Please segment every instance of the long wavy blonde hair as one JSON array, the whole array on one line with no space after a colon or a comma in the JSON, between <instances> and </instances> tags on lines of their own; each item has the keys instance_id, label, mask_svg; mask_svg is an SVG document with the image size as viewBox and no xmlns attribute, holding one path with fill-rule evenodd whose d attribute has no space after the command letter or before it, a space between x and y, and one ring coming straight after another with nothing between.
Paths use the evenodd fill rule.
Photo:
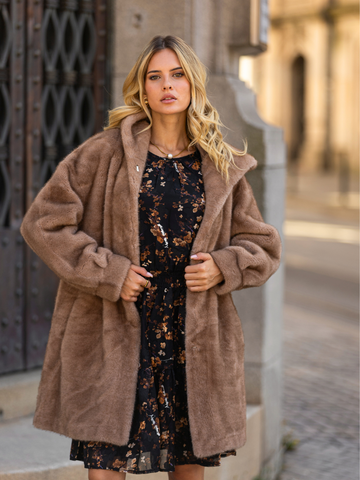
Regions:
<instances>
[{"instance_id":1,"label":"long wavy blonde hair","mask_svg":"<svg viewBox=\"0 0 360 480\"><path fill-rule=\"evenodd\" d=\"M190 140L189 148L197 143L206 151L220 173L228 183L229 177L228 170L230 163L236 166L232 155L241 156L247 153L247 141L243 140L245 148L243 151L236 149L224 141L220 129L223 125L216 110L209 101L206 94L206 85L208 80L206 68L202 63L191 47L186 44L181 38L174 36L155 36L143 50L124 82L123 89L124 106L120 106L108 111L109 117L108 125L103 129L119 128L121 120L130 115L145 111L150 123L143 131L152 127L151 109L144 103L145 87L145 79L149 63L153 55L158 51L168 48L173 50L177 56L191 87L191 101L187 111L186 132Z\"/></svg>"}]
</instances>

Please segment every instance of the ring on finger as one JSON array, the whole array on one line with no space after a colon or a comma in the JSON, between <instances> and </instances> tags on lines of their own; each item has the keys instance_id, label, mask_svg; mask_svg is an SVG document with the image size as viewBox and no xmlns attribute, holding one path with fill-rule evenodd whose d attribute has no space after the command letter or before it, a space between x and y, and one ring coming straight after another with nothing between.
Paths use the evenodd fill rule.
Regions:
<instances>
[{"instance_id":1,"label":"ring on finger","mask_svg":"<svg viewBox=\"0 0 360 480\"><path fill-rule=\"evenodd\" d=\"M146 288L149 282L149 280L147 280L145 286L144 284L144 288Z\"/></svg>"}]
</instances>

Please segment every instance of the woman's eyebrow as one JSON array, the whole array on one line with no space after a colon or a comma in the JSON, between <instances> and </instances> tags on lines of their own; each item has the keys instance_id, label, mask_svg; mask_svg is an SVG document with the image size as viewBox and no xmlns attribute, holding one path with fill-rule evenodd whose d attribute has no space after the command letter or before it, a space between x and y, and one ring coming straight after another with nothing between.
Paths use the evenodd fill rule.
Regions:
<instances>
[{"instance_id":1,"label":"woman's eyebrow","mask_svg":"<svg viewBox=\"0 0 360 480\"><path fill-rule=\"evenodd\" d=\"M153 73L158 73L162 71L160 70L153 70L146 73L148 74ZM170 70L171 71L177 70L178 69L182 69L181 65L180 67L176 67Z\"/></svg>"}]
</instances>

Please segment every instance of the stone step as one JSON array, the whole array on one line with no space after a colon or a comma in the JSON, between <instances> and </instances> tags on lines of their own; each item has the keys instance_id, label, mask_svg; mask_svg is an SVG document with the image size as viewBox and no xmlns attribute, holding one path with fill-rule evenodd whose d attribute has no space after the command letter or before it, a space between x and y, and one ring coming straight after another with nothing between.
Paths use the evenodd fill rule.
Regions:
<instances>
[{"instance_id":1,"label":"stone step","mask_svg":"<svg viewBox=\"0 0 360 480\"><path fill-rule=\"evenodd\" d=\"M71 439L62 435L37 429L32 424L33 414L26 417L2 421L0 425L0 480L87 480L88 472L81 461L69 461ZM222 459L222 467L206 468L205 480L250 480L260 473L261 455L262 415L263 407L258 405L247 405L247 441L244 447L239 450L236 456ZM168 478L167 473L147 474L146 480L159 480ZM127 474L127 480L138 478L138 475Z\"/></svg>"},{"instance_id":2,"label":"stone step","mask_svg":"<svg viewBox=\"0 0 360 480\"><path fill-rule=\"evenodd\" d=\"M1 376L0 379L0 422L25 416L34 413L35 411L37 392L41 374L41 367L30 371L13 373Z\"/></svg>"}]
</instances>

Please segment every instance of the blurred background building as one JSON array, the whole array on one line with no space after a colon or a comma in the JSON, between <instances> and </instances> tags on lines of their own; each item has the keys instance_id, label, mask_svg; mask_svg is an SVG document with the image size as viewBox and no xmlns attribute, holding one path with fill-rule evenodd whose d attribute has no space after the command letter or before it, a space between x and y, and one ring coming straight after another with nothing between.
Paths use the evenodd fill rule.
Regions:
<instances>
[{"instance_id":1,"label":"blurred background building","mask_svg":"<svg viewBox=\"0 0 360 480\"><path fill-rule=\"evenodd\" d=\"M269 0L269 42L267 52L257 56L240 56L239 75L255 93L259 115L268 123L282 128L286 145L287 169L285 223L285 279L283 335L283 385L282 412L285 429L284 448L292 450L285 454L281 480L325 479L330 480L359 478L359 126L359 57L359 2L354 0Z\"/></svg>"},{"instance_id":2,"label":"blurred background building","mask_svg":"<svg viewBox=\"0 0 360 480\"><path fill-rule=\"evenodd\" d=\"M287 158L289 171L307 172L348 171L355 175L359 173L359 90L360 86L359 69L359 2L351 0L270 0L270 13L269 48L264 54L256 57L240 57L240 76L256 93L259 113L266 122L283 127L287 150Z\"/></svg>"}]
</instances>

